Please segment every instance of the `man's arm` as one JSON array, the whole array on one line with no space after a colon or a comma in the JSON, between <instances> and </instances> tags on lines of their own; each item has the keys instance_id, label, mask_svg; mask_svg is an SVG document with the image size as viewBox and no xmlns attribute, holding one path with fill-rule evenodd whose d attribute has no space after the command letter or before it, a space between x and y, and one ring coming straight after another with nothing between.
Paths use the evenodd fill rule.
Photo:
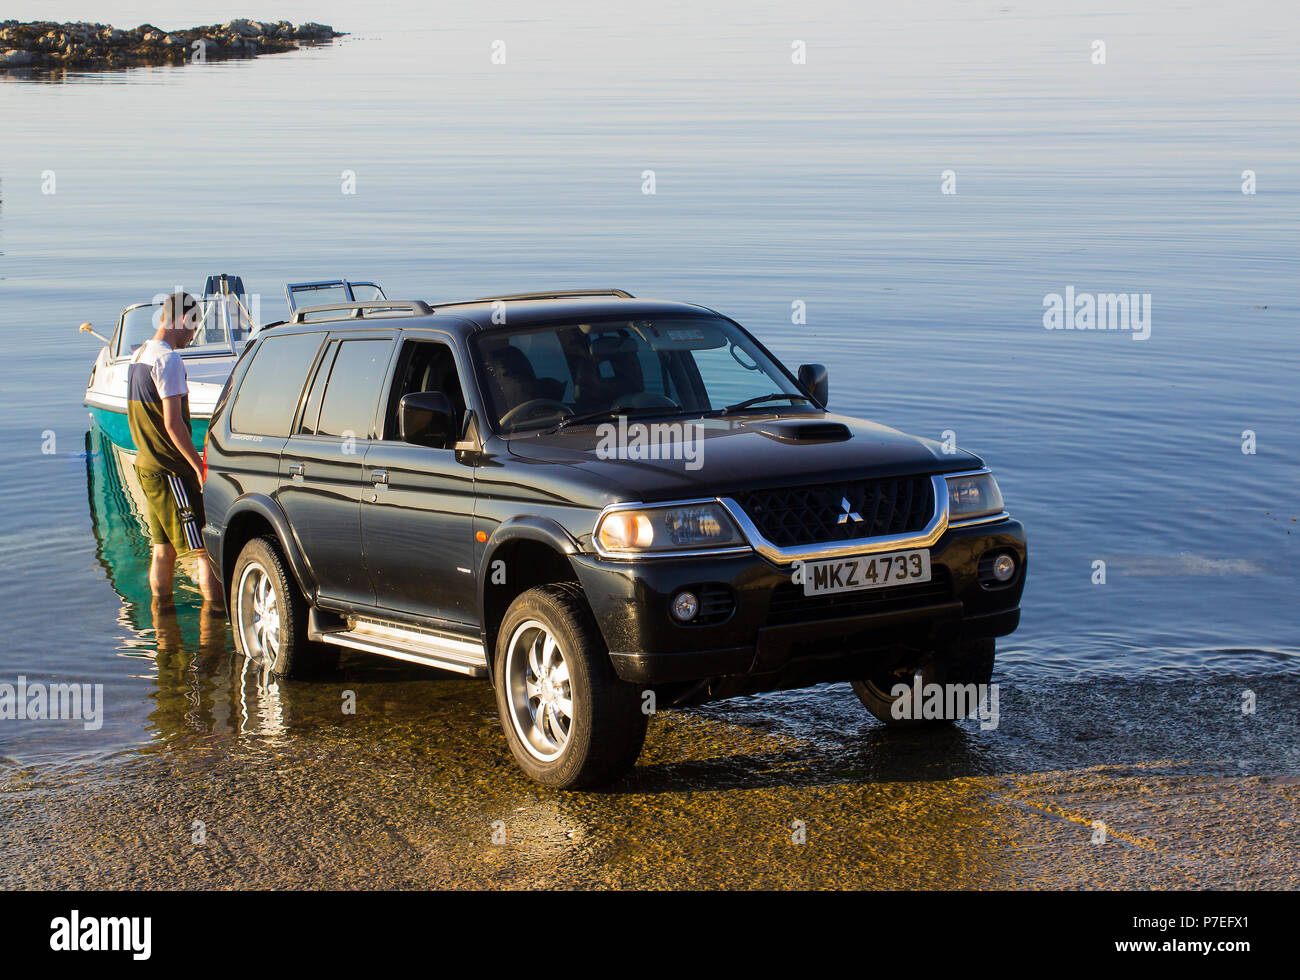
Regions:
<instances>
[{"instance_id":1,"label":"man's arm","mask_svg":"<svg viewBox=\"0 0 1300 980\"><path fill-rule=\"evenodd\" d=\"M192 443L192 436L184 420L181 402L183 395L177 395L163 398L164 427L171 441L192 466L198 479L202 483L202 465L201 458Z\"/></svg>"}]
</instances>

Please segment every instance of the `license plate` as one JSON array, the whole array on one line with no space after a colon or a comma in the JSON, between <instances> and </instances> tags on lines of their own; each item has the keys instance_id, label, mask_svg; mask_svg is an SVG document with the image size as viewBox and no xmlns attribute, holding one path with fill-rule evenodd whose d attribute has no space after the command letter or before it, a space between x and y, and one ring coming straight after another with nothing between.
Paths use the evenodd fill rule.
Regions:
<instances>
[{"instance_id":1,"label":"license plate","mask_svg":"<svg viewBox=\"0 0 1300 980\"><path fill-rule=\"evenodd\" d=\"M827 560L805 563L802 570L804 595L815 595L864 590L931 581L930 555L927 548L886 554Z\"/></svg>"}]
</instances>

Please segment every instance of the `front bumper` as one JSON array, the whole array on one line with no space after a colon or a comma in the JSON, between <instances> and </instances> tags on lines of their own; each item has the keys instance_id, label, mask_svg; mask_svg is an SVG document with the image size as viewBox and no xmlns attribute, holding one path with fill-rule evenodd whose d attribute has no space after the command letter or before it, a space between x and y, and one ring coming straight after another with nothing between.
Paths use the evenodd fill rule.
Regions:
<instances>
[{"instance_id":1,"label":"front bumper","mask_svg":"<svg viewBox=\"0 0 1300 980\"><path fill-rule=\"evenodd\" d=\"M756 554L711 558L613 560L585 554L570 556L621 679L649 686L743 677L748 683L732 686L749 691L796 685L802 676L816 681L861 676L861 664L880 649L902 647L926 650L964 638L1006 635L1016 629L1027 564L1024 528L1011 519L988 524L949 528L931 548L932 582L807 598L791 580L791 571ZM672 597L684 587L708 596L729 593L733 608L729 615L703 624L679 625L668 613ZM980 583L979 559L994 551L1011 551L1019 568L1011 582L992 589Z\"/></svg>"}]
</instances>

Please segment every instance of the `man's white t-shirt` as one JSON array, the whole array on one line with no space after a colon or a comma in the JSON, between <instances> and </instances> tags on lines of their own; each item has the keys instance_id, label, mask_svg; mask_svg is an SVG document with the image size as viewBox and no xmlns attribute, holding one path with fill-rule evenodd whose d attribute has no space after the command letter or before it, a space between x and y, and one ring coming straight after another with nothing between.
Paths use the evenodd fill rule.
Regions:
<instances>
[{"instance_id":1,"label":"man's white t-shirt","mask_svg":"<svg viewBox=\"0 0 1300 980\"><path fill-rule=\"evenodd\" d=\"M190 428L188 385L185 367L181 355L165 342L150 338L135 351L128 366L128 399L127 410L128 422L137 453L136 468L188 475L193 468L186 456L173 442L166 429L164 399L180 395L181 416L186 429Z\"/></svg>"},{"instance_id":2,"label":"man's white t-shirt","mask_svg":"<svg viewBox=\"0 0 1300 980\"><path fill-rule=\"evenodd\" d=\"M187 395L189 391L186 371L182 357L165 341L152 338L141 345L132 356L131 362L147 365L160 398L166 398L178 395Z\"/></svg>"}]
</instances>

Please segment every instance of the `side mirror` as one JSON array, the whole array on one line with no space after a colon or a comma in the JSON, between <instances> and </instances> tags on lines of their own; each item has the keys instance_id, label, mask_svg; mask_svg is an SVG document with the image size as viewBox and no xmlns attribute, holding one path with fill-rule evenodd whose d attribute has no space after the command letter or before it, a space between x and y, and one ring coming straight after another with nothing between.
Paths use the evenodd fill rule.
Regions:
<instances>
[{"instance_id":1,"label":"side mirror","mask_svg":"<svg viewBox=\"0 0 1300 980\"><path fill-rule=\"evenodd\" d=\"M436 448L447 448L453 437L453 426L455 413L447 397L441 392L426 391L409 393L401 398L399 405L399 436L404 442Z\"/></svg>"},{"instance_id":2,"label":"side mirror","mask_svg":"<svg viewBox=\"0 0 1300 980\"><path fill-rule=\"evenodd\" d=\"M827 367L820 364L802 364L798 370L798 379L800 383L812 396L821 408L825 408L828 402L829 387Z\"/></svg>"}]
</instances>

